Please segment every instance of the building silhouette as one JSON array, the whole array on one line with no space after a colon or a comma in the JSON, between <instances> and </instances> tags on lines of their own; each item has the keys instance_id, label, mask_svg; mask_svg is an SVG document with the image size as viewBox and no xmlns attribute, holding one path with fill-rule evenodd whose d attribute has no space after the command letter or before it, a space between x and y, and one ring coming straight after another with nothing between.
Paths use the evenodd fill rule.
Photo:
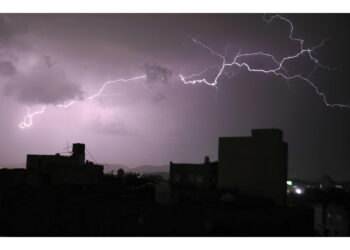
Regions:
<instances>
[{"instance_id":1,"label":"building silhouette","mask_svg":"<svg viewBox=\"0 0 350 250\"><path fill-rule=\"evenodd\" d=\"M25 184L26 182L26 169L20 168L12 169L2 168L4 169L0 169L0 187L2 186L13 187Z\"/></svg>"},{"instance_id":2,"label":"building silhouette","mask_svg":"<svg viewBox=\"0 0 350 250\"><path fill-rule=\"evenodd\" d=\"M218 162L210 162L209 156L206 156L203 164L176 163L170 162L169 175L170 184L174 188L196 188L205 189L212 188L216 187L217 178L217 174Z\"/></svg>"},{"instance_id":3,"label":"building silhouette","mask_svg":"<svg viewBox=\"0 0 350 250\"><path fill-rule=\"evenodd\" d=\"M27 155L26 170L27 168L27 181L29 185L38 186L47 186L65 184L90 184L99 183L103 175L103 165L98 165L88 161L85 162L85 144L75 143L73 146L73 151L71 156L63 156L59 154L51 155Z\"/></svg>"},{"instance_id":4,"label":"building silhouette","mask_svg":"<svg viewBox=\"0 0 350 250\"><path fill-rule=\"evenodd\" d=\"M277 204L284 204L286 197L287 164L288 148L288 144L283 141L283 132L278 129L253 129L251 137L223 137L219 138L219 151L218 184L218 188L230 190L236 189L240 194L266 198L272 200Z\"/></svg>"},{"instance_id":5,"label":"building silhouette","mask_svg":"<svg viewBox=\"0 0 350 250\"><path fill-rule=\"evenodd\" d=\"M293 194L295 199L292 205L283 204L286 193L287 153L287 144L283 142L282 131L275 129L253 129L251 137L229 137L219 138L219 162L211 162L209 157L205 157L204 162L199 164L176 163L170 162L169 182L158 175L143 175L118 169L117 174L103 174L103 166L85 160L85 144L73 144L72 154L68 156L56 155L28 155L26 169L0 169L0 235L19 236L288 236L310 236L318 234L325 235L348 235L348 205L335 203L338 206L327 206L327 200L316 217L312 206L295 206L303 199L308 200L308 189L303 195ZM318 197L321 202L326 198L332 198L331 188L320 192L328 191L330 195ZM315 225L315 217L319 219ZM295 181L294 185L301 185Z\"/></svg>"},{"instance_id":6,"label":"building silhouette","mask_svg":"<svg viewBox=\"0 0 350 250\"><path fill-rule=\"evenodd\" d=\"M219 138L219 158L218 162L211 162L207 156L203 164L174 163L170 161L170 171L169 175L171 187L176 189L181 188L198 188L202 189L215 188L221 191L273 201L276 204L282 205L285 203L286 193L288 144L283 141L283 134L281 130L277 129L253 129L251 137L223 137Z\"/></svg>"}]
</instances>

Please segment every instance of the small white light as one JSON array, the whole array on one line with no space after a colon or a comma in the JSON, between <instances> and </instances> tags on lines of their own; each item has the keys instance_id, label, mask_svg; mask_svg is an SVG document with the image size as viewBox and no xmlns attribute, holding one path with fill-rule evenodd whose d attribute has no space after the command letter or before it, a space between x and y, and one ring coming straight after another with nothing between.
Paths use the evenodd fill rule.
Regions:
<instances>
[{"instance_id":1,"label":"small white light","mask_svg":"<svg viewBox=\"0 0 350 250\"><path fill-rule=\"evenodd\" d=\"M292 186L292 181L288 180L286 183L288 184L286 185Z\"/></svg>"},{"instance_id":2,"label":"small white light","mask_svg":"<svg viewBox=\"0 0 350 250\"><path fill-rule=\"evenodd\" d=\"M300 195L301 193L302 195L302 190L300 188L296 188L295 191L295 193Z\"/></svg>"}]
</instances>

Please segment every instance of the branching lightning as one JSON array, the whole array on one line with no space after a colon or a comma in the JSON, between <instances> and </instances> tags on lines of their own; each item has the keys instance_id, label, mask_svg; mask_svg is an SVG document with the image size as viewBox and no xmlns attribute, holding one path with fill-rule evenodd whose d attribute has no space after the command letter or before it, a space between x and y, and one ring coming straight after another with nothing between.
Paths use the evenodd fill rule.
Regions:
<instances>
[{"instance_id":1,"label":"branching lightning","mask_svg":"<svg viewBox=\"0 0 350 250\"><path fill-rule=\"evenodd\" d=\"M315 91L318 96L320 96L323 102L327 107L350 108L350 105L337 103L332 103L328 102L325 94L321 92L315 83L309 79L311 76L318 67L329 70L334 70L336 69L320 63L319 59L317 59L315 55L317 49L322 47L328 39L324 40L317 46L310 48L304 48L304 40L299 38L294 37L294 27L292 22L288 19L279 15L274 15L268 18L264 15L264 21L271 23L273 20L278 19L287 23L290 26L289 39L298 43L299 45L299 50L293 55L287 56L278 61L274 55L261 51L249 53L242 53L238 52L234 57L232 61L228 62L225 55L223 55L215 51L210 47L195 38L192 38L193 43L209 51L213 56L217 57L221 60L221 64L218 67L218 72L212 81L210 81L205 78L195 78L202 76L209 68L205 69L199 73L186 76L179 74L180 80L186 84L194 84L203 83L210 86L217 86L219 79L224 73L225 68L234 66L247 69L250 72L258 72L266 74L273 74L283 78L286 80L299 79L309 84ZM314 64L314 69L306 78L300 74L288 75L285 71L284 67L286 62L297 59L306 55ZM275 65L273 69L256 68L243 60L249 57L256 57L258 56L266 57L271 60Z\"/></svg>"},{"instance_id":2,"label":"branching lightning","mask_svg":"<svg viewBox=\"0 0 350 250\"><path fill-rule=\"evenodd\" d=\"M134 78L125 79L123 78L110 81L106 81L96 93L87 97L86 100L92 100L98 97L103 96L103 92L108 85L118 83L124 83L137 80L146 79L146 75L140 75L142 76L132 77ZM32 117L36 115L44 113L45 109L46 109L46 105L41 108L41 109L37 111L31 112L29 108L27 106L27 113L24 117L22 121L23 122L20 122L18 126L22 129L26 128L31 127L33 122ZM64 104L57 104L56 107L61 108L68 108L78 103L80 101L74 100Z\"/></svg>"},{"instance_id":3,"label":"branching lightning","mask_svg":"<svg viewBox=\"0 0 350 250\"><path fill-rule=\"evenodd\" d=\"M350 108L350 104L330 103L324 93L320 91L316 84L309 79L319 66L321 69L332 70L338 69L321 64L319 60L316 56L316 51L323 46L328 40L328 39L321 41L321 43L316 46L309 48L304 48L304 40L294 36L294 26L292 21L280 15L273 15L269 17L265 16L262 18L265 22L270 23L277 19L288 24L289 26L289 39L294 42L298 43L299 47L298 51L295 54L287 56L279 60L272 54L259 51L248 53L244 53L238 52L231 61L227 61L227 50L229 46L225 47L225 54L223 55L217 52L209 46L194 38L192 38L192 42L196 45L208 51L211 55L220 59L221 63L218 65L213 65L205 69L200 72L185 76L181 74L178 75L181 82L185 84L205 84L210 86L217 87L220 77L225 76L229 76L225 70L226 68L233 67L244 68L250 72L257 72L265 74L272 74L287 80L299 79L305 82L314 89L316 93L327 107L338 108ZM295 74L289 75L285 67L286 63L302 57L305 56L314 64L314 68L310 74L306 77L301 74ZM148 78L145 74L127 79L118 79L110 81L106 81L96 93L85 98L85 100L92 100L101 96L107 96L103 93L108 85L118 83L126 83L132 81L142 80ZM34 116L44 113L46 106L44 106L39 110L32 112L27 107L27 113L19 124L19 128L24 129L32 126ZM256 68L244 60L253 57L263 57L269 59L275 66L272 68ZM211 69L216 68L218 71L213 80L209 81L206 77L200 78ZM80 102L79 100L72 100L72 101L62 104L55 105L59 108L68 108Z\"/></svg>"}]
</instances>

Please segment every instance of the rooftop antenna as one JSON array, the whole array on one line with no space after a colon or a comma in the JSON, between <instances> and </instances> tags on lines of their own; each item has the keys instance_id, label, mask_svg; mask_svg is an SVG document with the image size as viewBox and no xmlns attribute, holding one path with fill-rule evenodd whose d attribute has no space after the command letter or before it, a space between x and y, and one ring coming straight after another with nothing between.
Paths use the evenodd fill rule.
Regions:
<instances>
[{"instance_id":1,"label":"rooftop antenna","mask_svg":"<svg viewBox=\"0 0 350 250\"><path fill-rule=\"evenodd\" d=\"M67 139L67 146L63 149L65 149L65 153L70 154L72 154L72 151L68 151L70 150L68 149L73 147L71 145L70 147Z\"/></svg>"}]
</instances>

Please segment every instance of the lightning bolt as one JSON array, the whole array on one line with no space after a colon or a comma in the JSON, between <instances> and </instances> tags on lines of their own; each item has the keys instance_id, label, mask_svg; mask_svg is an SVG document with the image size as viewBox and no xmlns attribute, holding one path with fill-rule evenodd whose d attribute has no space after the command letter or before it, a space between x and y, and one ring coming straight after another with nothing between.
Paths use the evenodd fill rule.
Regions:
<instances>
[{"instance_id":1,"label":"lightning bolt","mask_svg":"<svg viewBox=\"0 0 350 250\"><path fill-rule=\"evenodd\" d=\"M39 114L45 113L44 112L47 106L43 106L40 110L32 112L31 112L29 107L25 107L27 108L27 113L24 117L22 122L20 122L18 126L22 129L27 128L31 126L33 122L33 117Z\"/></svg>"},{"instance_id":2,"label":"lightning bolt","mask_svg":"<svg viewBox=\"0 0 350 250\"><path fill-rule=\"evenodd\" d=\"M285 57L279 60L272 54L259 51L248 53L244 53L238 52L231 61L228 61L226 56L229 45L225 49L225 54L223 55L217 52L209 46L198 40L199 39L192 38L192 42L196 45L208 51L211 55L220 59L221 63L218 65L213 65L197 73L186 76L182 74L178 75L180 81L185 84L205 84L210 86L217 87L220 77L225 76L230 78L233 74L228 74L225 70L226 68L237 67L240 69L244 68L250 72L257 72L265 74L272 74L276 76L281 77L287 81L295 79L301 80L305 82L314 89L315 93L319 96L327 107L338 108L350 108L350 105L338 103L330 103L324 93L320 91L316 84L310 80L311 75L319 68L330 70L335 70L340 67L332 67L322 64L319 59L315 56L317 49L321 48L330 39L326 39L322 41L316 46L309 48L304 48L304 39L294 37L294 26L291 20L280 15L273 15L269 17L264 15L263 20L268 23L270 23L277 19L288 24L289 26L289 39L294 42L298 43L299 47L298 51L294 54ZM314 63L314 68L306 77L301 74L297 74L289 75L285 67L286 62L287 63L303 56L307 56L310 61ZM147 75L141 75L132 78L126 79L123 78L105 82L95 94L89 96L84 100L92 100L101 96L107 96L103 93L108 85L118 83L124 83L137 80L146 79ZM272 69L260 68L254 67L243 59L252 58L253 57L264 57L270 60L275 65ZM39 110L32 112L27 107L27 113L19 124L19 128L24 129L32 126L34 116L44 113L46 106L44 106ZM218 71L213 80L211 81L204 77L200 78L203 75L215 67ZM63 104L57 104L56 108L68 108L82 101L73 100Z\"/></svg>"},{"instance_id":3,"label":"lightning bolt","mask_svg":"<svg viewBox=\"0 0 350 250\"><path fill-rule=\"evenodd\" d=\"M102 86L98 91L97 93L88 97L87 99L91 100L97 97L102 95L103 92L108 85L116 83L123 82L123 83L138 80L147 78L146 77L146 75L143 75L135 77L128 79L119 79L111 81L109 81L105 82Z\"/></svg>"},{"instance_id":4,"label":"lightning bolt","mask_svg":"<svg viewBox=\"0 0 350 250\"><path fill-rule=\"evenodd\" d=\"M103 94L103 93L106 87L111 84L122 83L144 79L146 79L146 75L142 75L127 79L123 78L109 81L106 81L95 94L93 94L87 97L86 100L92 100L98 97L103 96L107 96ZM33 121L32 117L39 114L43 114L46 108L46 105L39 110L33 112L32 113L28 107L27 108L27 113L19 124L19 128L23 129L31 127L33 123ZM74 100L64 104L59 104L55 105L56 107L61 108L66 108L66 109L78 103L80 101Z\"/></svg>"},{"instance_id":5,"label":"lightning bolt","mask_svg":"<svg viewBox=\"0 0 350 250\"><path fill-rule=\"evenodd\" d=\"M217 86L220 77L224 74L224 70L229 67L245 68L250 72L257 72L267 74L273 74L282 78L288 81L290 80L297 79L301 80L305 82L314 89L316 93L327 107L338 108L350 108L350 105L337 103L330 103L324 93L320 91L316 84L310 80L311 75L313 74L318 67L328 70L336 70L338 67L333 68L326 65L321 64L319 60L315 56L316 50L322 47L329 40L326 39L316 46L309 48L304 48L304 40L299 38L294 37L294 27L292 22L288 19L280 15L274 15L269 18L265 16L263 18L264 22L270 23L276 19L286 22L289 26L289 40L299 43L299 49L295 54L287 56L278 61L272 54L261 51L249 53L242 53L239 51L234 57L232 61L228 61L225 56L219 53L207 45L196 39L192 38L193 43L206 50L212 55L220 59L222 63L216 67L218 67L218 71L213 80L211 82L206 78L199 78L210 69L209 68L205 69L198 73L187 76L180 74L179 75L180 80L185 84L196 84L200 83L212 86ZM284 66L288 62L297 59L306 55L314 64L314 69L306 78L300 74L287 75ZM260 56L258 57L264 57L271 60L275 65L272 69L256 68L252 66L243 59ZM226 46L225 53L227 48Z\"/></svg>"}]
</instances>

